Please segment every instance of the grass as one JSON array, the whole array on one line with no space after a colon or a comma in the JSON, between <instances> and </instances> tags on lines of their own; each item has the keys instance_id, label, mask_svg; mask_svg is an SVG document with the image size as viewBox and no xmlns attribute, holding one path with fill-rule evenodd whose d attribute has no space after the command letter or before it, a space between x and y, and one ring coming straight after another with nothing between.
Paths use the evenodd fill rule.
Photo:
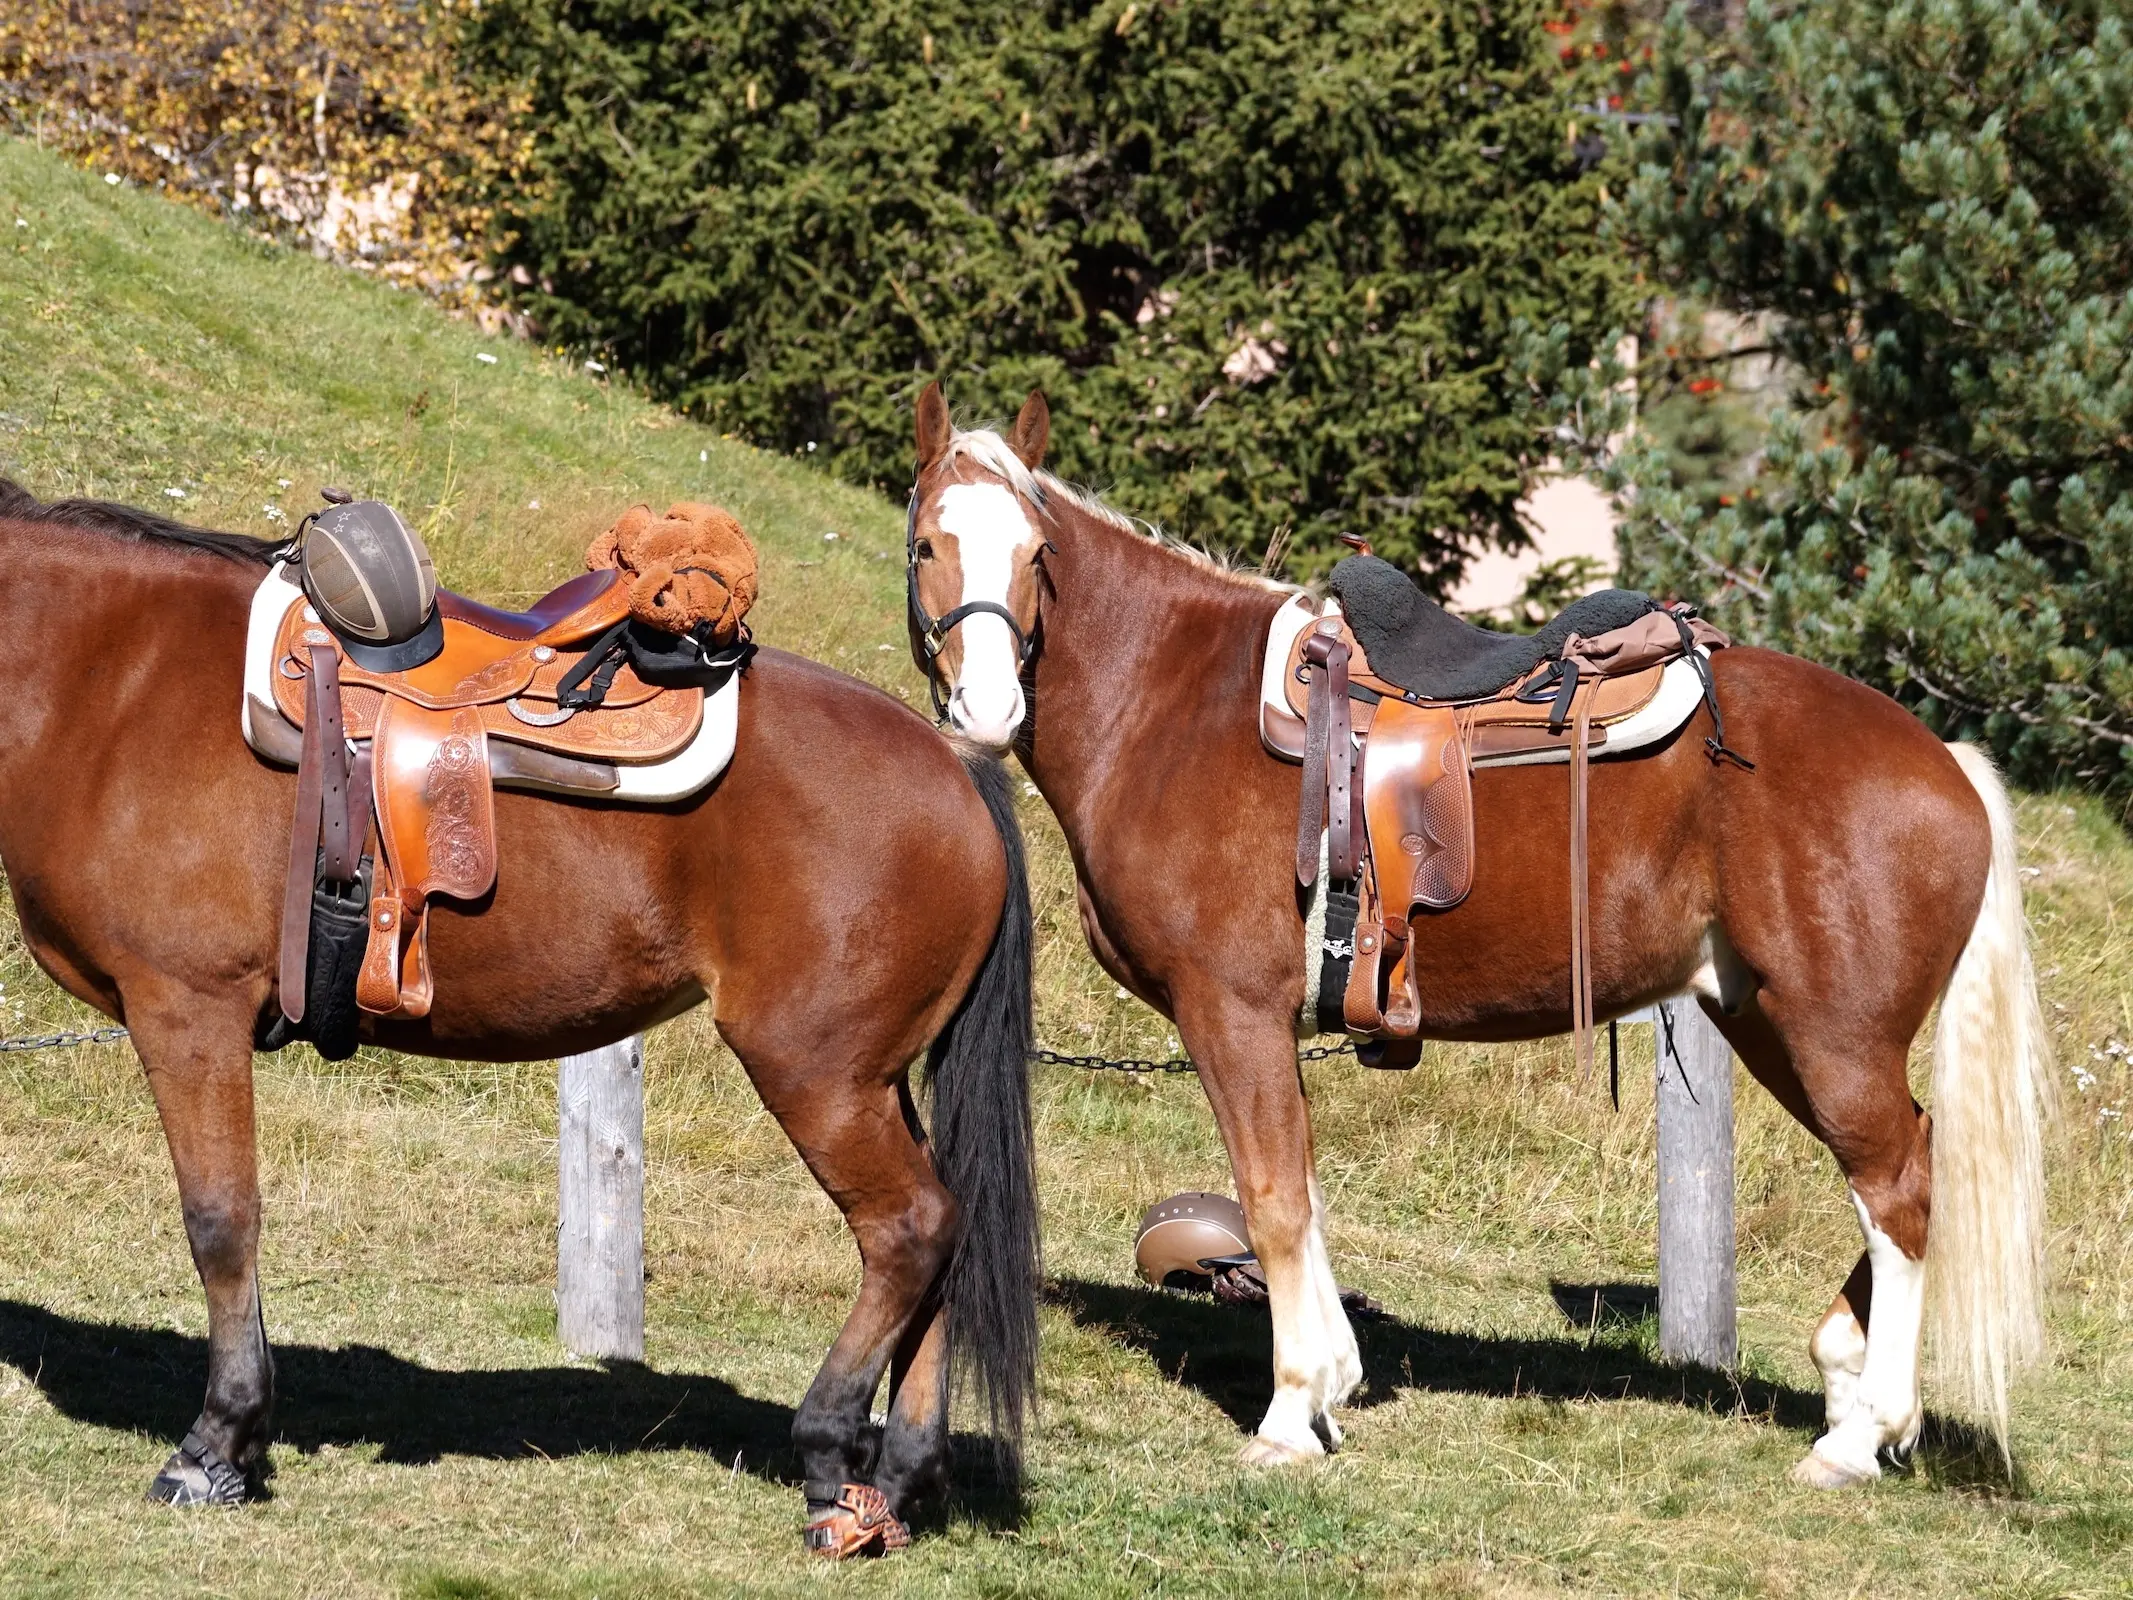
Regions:
<instances>
[{"instance_id":1,"label":"grass","mask_svg":"<svg viewBox=\"0 0 2133 1600\"><path fill-rule=\"evenodd\" d=\"M823 1572L800 1556L788 1419L857 1286L844 1231L701 1017L659 1029L648 1049L649 1363L610 1370L565 1361L553 1338L553 1068L474 1067L369 1053L333 1068L302 1049L259 1060L267 1318L284 1381L272 1500L232 1515L178 1515L140 1502L147 1477L198 1406L205 1319L152 1106L126 1046L0 1056L0 1585L7 1592L611 1596L733 1591L1044 1595L1133 1593L2122 1594L2133 1588L2133 1152L2124 1123L2133 1023L2133 847L2099 806L2041 795L2022 803L2032 914L2070 1109L2053 1145L2054 1363L2019 1394L2015 1488L1944 1429L1910 1475L1834 1498L1787 1486L1820 1405L1803 1338L1858 1249L1832 1163L1746 1081L1740 1087L1742 1375L1684 1372L1657 1361L1648 1306L1654 1224L1649 1040L1629 1029L1621 1114L1571 1069L1565 1044L1434 1048L1414 1074L1370 1074L1341 1059L1308 1068L1338 1273L1392 1310L1362 1332L1369 1378L1340 1456L1314 1469L1260 1476L1233 1464L1270 1384L1265 1316L1142 1291L1130 1278L1130 1227L1141 1206L1178 1188L1224 1186L1227 1166L1196 1084L1039 1070L1038 1105L1049 1262L1041 1413L1021 1520L968 1496L896 1562ZM0 141L0 467L42 493L100 493L263 534L329 481L391 497L429 532L450 581L496 600L533 594L572 570L589 535L632 499L720 498L758 535L767 561L759 632L918 698L901 643L897 508L679 421L567 362ZM1063 846L1030 802L1041 958L1040 1034L1062 1048L1164 1054L1168 1025L1119 996L1083 952ZM0 916L0 1033L81 1025Z\"/></svg>"}]
</instances>

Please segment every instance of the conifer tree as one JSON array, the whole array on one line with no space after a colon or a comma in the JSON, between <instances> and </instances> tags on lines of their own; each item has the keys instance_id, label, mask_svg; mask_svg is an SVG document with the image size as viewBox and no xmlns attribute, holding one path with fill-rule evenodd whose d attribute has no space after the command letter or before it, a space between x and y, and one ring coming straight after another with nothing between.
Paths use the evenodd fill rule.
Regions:
<instances>
[{"instance_id":1,"label":"conifer tree","mask_svg":"<svg viewBox=\"0 0 2133 1600\"><path fill-rule=\"evenodd\" d=\"M1882 5L1751 5L1738 29L1704 39L1676 12L1661 55L1639 172L1616 215L1621 235L1640 248L1655 286L1767 319L1800 382L1769 438L1754 497L1724 508L1699 503L1668 482L1655 450L1631 448L1611 468L1631 496L1621 542L1629 577L1656 589L1701 598L1734 635L1807 654L1891 691L1949 736L1982 736L2030 783L2070 781L2133 794L2133 131L2133 50L2123 4L1918 0ZM1596 396L1598 384L1558 360L1557 370Z\"/></svg>"}]
</instances>

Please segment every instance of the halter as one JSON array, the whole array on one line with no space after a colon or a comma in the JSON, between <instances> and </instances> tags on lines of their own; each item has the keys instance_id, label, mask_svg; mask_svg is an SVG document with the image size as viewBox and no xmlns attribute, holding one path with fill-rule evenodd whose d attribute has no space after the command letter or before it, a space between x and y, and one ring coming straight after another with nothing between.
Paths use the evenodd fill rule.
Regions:
<instances>
[{"instance_id":1,"label":"halter","mask_svg":"<svg viewBox=\"0 0 2133 1600\"><path fill-rule=\"evenodd\" d=\"M948 703L933 667L951 631L974 615L993 615L1005 623L1016 643L1018 674L1026 669L1035 652L1036 636L1025 633L1011 610L1002 603L985 600L964 602L937 619L927 612L919 596L916 527L918 507L917 486L915 482L907 512L907 617L913 636L925 653L929 692L937 720L946 721Z\"/></svg>"}]
</instances>

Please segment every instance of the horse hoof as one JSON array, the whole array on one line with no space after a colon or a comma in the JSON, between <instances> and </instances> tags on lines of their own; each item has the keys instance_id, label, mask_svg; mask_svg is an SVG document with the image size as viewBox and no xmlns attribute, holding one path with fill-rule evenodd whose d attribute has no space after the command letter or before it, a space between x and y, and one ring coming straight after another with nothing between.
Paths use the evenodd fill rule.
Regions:
<instances>
[{"instance_id":1,"label":"horse hoof","mask_svg":"<svg viewBox=\"0 0 2133 1600\"><path fill-rule=\"evenodd\" d=\"M1270 1468L1299 1464L1321 1458L1325 1453L1323 1445L1313 1436L1308 1447L1271 1438L1261 1433L1248 1441L1240 1452L1240 1462L1247 1467Z\"/></svg>"},{"instance_id":2,"label":"horse hoof","mask_svg":"<svg viewBox=\"0 0 2133 1600\"><path fill-rule=\"evenodd\" d=\"M1811 1488L1833 1490L1861 1486L1878 1478L1878 1471L1867 1471L1833 1461L1816 1450L1802 1460L1789 1472L1792 1483Z\"/></svg>"},{"instance_id":3,"label":"horse hoof","mask_svg":"<svg viewBox=\"0 0 2133 1600\"><path fill-rule=\"evenodd\" d=\"M148 1500L179 1507L240 1505L250 1498L248 1485L243 1472L210 1451L205 1461L181 1448L171 1455L146 1492Z\"/></svg>"}]
</instances>

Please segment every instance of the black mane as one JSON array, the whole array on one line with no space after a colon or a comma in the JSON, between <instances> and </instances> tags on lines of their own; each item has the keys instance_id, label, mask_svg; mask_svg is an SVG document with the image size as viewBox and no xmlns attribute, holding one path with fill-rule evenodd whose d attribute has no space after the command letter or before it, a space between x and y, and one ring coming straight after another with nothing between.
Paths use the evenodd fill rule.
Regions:
<instances>
[{"instance_id":1,"label":"black mane","mask_svg":"<svg viewBox=\"0 0 2133 1600\"><path fill-rule=\"evenodd\" d=\"M129 541L165 544L203 552L245 564L268 566L281 546L278 542L231 533L192 527L150 512L110 502L77 498L45 503L11 480L0 476L0 518L100 531Z\"/></svg>"}]
</instances>

